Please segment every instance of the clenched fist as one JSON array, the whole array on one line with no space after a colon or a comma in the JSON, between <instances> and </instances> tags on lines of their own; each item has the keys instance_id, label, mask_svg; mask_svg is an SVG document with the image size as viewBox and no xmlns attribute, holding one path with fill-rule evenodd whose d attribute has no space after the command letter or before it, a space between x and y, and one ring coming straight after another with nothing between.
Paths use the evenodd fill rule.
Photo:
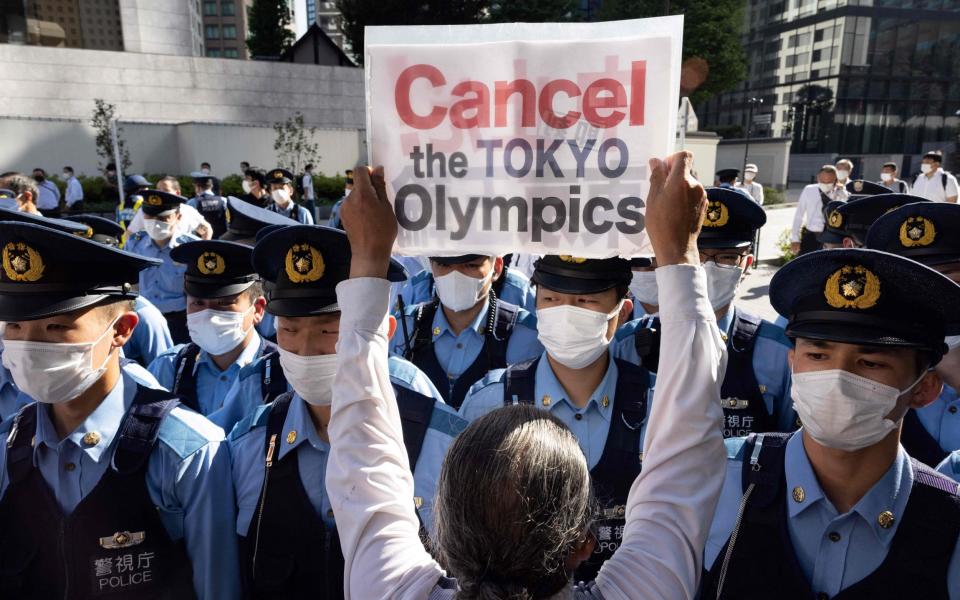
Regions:
<instances>
[{"instance_id":1,"label":"clenched fist","mask_svg":"<svg viewBox=\"0 0 960 600\"><path fill-rule=\"evenodd\" d=\"M705 189L691 174L692 152L681 151L672 155L665 160L651 159L649 164L651 170L650 191L646 205L646 227L659 266L674 264L699 264L699 256L696 243L703 220L707 203Z\"/></svg>"},{"instance_id":2,"label":"clenched fist","mask_svg":"<svg viewBox=\"0 0 960 600\"><path fill-rule=\"evenodd\" d=\"M382 167L358 167L354 173L354 188L344 202L341 209L341 219L350 243L352 252L350 277L386 277L393 245L397 235L397 221L392 207L387 198Z\"/></svg>"}]
</instances>

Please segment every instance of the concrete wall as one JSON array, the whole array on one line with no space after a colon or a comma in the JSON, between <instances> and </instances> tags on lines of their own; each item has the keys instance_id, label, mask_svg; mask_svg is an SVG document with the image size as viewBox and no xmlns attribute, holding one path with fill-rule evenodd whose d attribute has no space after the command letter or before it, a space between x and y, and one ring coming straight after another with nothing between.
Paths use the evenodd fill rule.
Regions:
<instances>
[{"instance_id":1,"label":"concrete wall","mask_svg":"<svg viewBox=\"0 0 960 600\"><path fill-rule=\"evenodd\" d=\"M746 148L745 140L740 139L722 140L718 146L717 153L716 170L731 168L742 170L745 162L756 164L759 172L756 180L764 185L781 190L787 188L788 170L791 166L790 146L791 142L790 138L770 138L768 139L750 140L749 149ZM748 150L747 158L744 162L744 150Z\"/></svg>"},{"instance_id":2,"label":"concrete wall","mask_svg":"<svg viewBox=\"0 0 960 600\"><path fill-rule=\"evenodd\" d=\"M0 44L0 77L5 89L18 91L0 98L0 117L45 117L88 120L92 111L94 98L102 98L117 105L119 117L126 121L231 123L264 126L284 119L300 111L309 125L330 129L360 130L365 128L363 70L357 68L141 54L130 52L110 52Z\"/></svg>"},{"instance_id":3,"label":"concrete wall","mask_svg":"<svg viewBox=\"0 0 960 600\"><path fill-rule=\"evenodd\" d=\"M203 40L200 24L199 4L194 0L119 0L124 45L124 49L129 52L175 55L180 56L203 56Z\"/></svg>"},{"instance_id":4,"label":"concrete wall","mask_svg":"<svg viewBox=\"0 0 960 600\"><path fill-rule=\"evenodd\" d=\"M216 175L223 176L239 172L239 163L244 160L267 169L277 166L279 161L273 148L274 132L270 126L250 126L188 122L178 123L123 123L123 134L132 162L129 172L168 173L186 174L199 169L200 161L210 162ZM15 170L28 172L35 167L40 167L57 174L64 165L72 165L78 174L93 175L99 174L94 131L85 120L20 119L0 117L0 171ZM326 174L341 173L365 158L363 143L365 135L362 131L339 129L316 130L313 140L319 145L320 160L316 164L317 170Z\"/></svg>"}]
</instances>

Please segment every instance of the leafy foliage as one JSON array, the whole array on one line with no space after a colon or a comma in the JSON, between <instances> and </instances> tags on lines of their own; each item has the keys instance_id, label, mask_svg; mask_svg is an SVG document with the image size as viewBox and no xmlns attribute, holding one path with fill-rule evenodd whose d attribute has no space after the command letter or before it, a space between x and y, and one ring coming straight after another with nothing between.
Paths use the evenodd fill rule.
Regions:
<instances>
[{"instance_id":1,"label":"leafy foliage","mask_svg":"<svg viewBox=\"0 0 960 600\"><path fill-rule=\"evenodd\" d=\"M318 144L313 141L316 128L307 128L302 114L298 111L292 117L288 117L285 121L276 122L272 125L276 135L274 145L274 149L278 154L280 165L298 175L307 164L319 162L320 157Z\"/></svg>"},{"instance_id":2,"label":"leafy foliage","mask_svg":"<svg viewBox=\"0 0 960 600\"><path fill-rule=\"evenodd\" d=\"M491 2L489 10L489 21L494 22L562 22L579 20L580 14L580 2L576 0L526 0L522 2L504 0Z\"/></svg>"},{"instance_id":3,"label":"leafy foliage","mask_svg":"<svg viewBox=\"0 0 960 600\"><path fill-rule=\"evenodd\" d=\"M116 105L109 103L102 99L94 98L95 106L90 122L96 133L95 140L97 154L103 161L99 166L103 170L107 164L115 162L112 128L111 124L116 118ZM123 136L123 127L117 123L117 136L119 152L121 159L121 168L123 172L127 173L131 163Z\"/></svg>"},{"instance_id":4,"label":"leafy foliage","mask_svg":"<svg viewBox=\"0 0 960 600\"><path fill-rule=\"evenodd\" d=\"M285 50L292 46L295 36L291 28L292 19L287 0L255 0L248 13L249 33L246 41L247 47L253 59L275 59L280 57Z\"/></svg>"}]
</instances>

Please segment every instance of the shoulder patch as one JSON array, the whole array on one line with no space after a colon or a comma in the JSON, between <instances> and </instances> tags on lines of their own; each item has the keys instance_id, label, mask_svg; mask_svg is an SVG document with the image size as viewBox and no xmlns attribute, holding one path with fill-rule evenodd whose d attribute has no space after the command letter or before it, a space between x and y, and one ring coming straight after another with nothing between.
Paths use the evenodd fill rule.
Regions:
<instances>
[{"instance_id":1,"label":"shoulder patch","mask_svg":"<svg viewBox=\"0 0 960 600\"><path fill-rule=\"evenodd\" d=\"M464 419L451 407L440 402L435 402L428 428L435 430L450 437L455 437L466 428L469 423Z\"/></svg>"},{"instance_id":2,"label":"shoulder patch","mask_svg":"<svg viewBox=\"0 0 960 600\"><path fill-rule=\"evenodd\" d=\"M506 369L496 369L488 372L484 377L473 384L468 391L465 400L489 386L501 383L506 372Z\"/></svg>"},{"instance_id":3,"label":"shoulder patch","mask_svg":"<svg viewBox=\"0 0 960 600\"><path fill-rule=\"evenodd\" d=\"M222 438L222 431L199 414L179 406L164 419L159 432L159 440L169 446L182 460L204 447L212 441L218 441L217 437ZM202 424L201 419L210 431L201 431ZM220 431L219 437L213 435L215 431Z\"/></svg>"},{"instance_id":4,"label":"shoulder patch","mask_svg":"<svg viewBox=\"0 0 960 600\"><path fill-rule=\"evenodd\" d=\"M629 338L633 336L637 330L643 327L644 319L634 319L622 325L615 331L614 338L614 342Z\"/></svg>"},{"instance_id":5,"label":"shoulder patch","mask_svg":"<svg viewBox=\"0 0 960 600\"><path fill-rule=\"evenodd\" d=\"M167 357L175 358L177 355L187 344L177 344L167 349L160 354L154 359L155 361L162 358Z\"/></svg>"},{"instance_id":6,"label":"shoulder patch","mask_svg":"<svg viewBox=\"0 0 960 600\"><path fill-rule=\"evenodd\" d=\"M743 454L745 449L747 438L745 437L726 438L724 442L726 449L728 460L732 460L741 461L743 458Z\"/></svg>"},{"instance_id":7,"label":"shoulder patch","mask_svg":"<svg viewBox=\"0 0 960 600\"><path fill-rule=\"evenodd\" d=\"M238 374L238 379L242 381L254 375L258 375L262 373L265 362L272 353L261 357L250 363L241 367L241 368Z\"/></svg>"},{"instance_id":8,"label":"shoulder patch","mask_svg":"<svg viewBox=\"0 0 960 600\"><path fill-rule=\"evenodd\" d=\"M537 320L536 315L522 308L518 308L518 312L517 316L516 325L520 325L533 330L537 330Z\"/></svg>"},{"instance_id":9,"label":"shoulder patch","mask_svg":"<svg viewBox=\"0 0 960 600\"><path fill-rule=\"evenodd\" d=\"M272 404L268 405L260 405L254 412L247 415L234 426L229 435L229 441L235 441L257 428L266 427Z\"/></svg>"},{"instance_id":10,"label":"shoulder patch","mask_svg":"<svg viewBox=\"0 0 960 600\"><path fill-rule=\"evenodd\" d=\"M418 285L422 283L431 281L433 278L432 272L429 270L422 270L417 273L412 277L408 281L408 285L413 286Z\"/></svg>"},{"instance_id":11,"label":"shoulder patch","mask_svg":"<svg viewBox=\"0 0 960 600\"><path fill-rule=\"evenodd\" d=\"M758 331L758 336L773 341L789 348L793 348L795 346L786 335L784 329L777 325L767 320L763 320Z\"/></svg>"},{"instance_id":12,"label":"shoulder patch","mask_svg":"<svg viewBox=\"0 0 960 600\"><path fill-rule=\"evenodd\" d=\"M530 279L524 274L515 269L508 269L505 284L512 284L517 287L526 288L530 287Z\"/></svg>"},{"instance_id":13,"label":"shoulder patch","mask_svg":"<svg viewBox=\"0 0 960 600\"><path fill-rule=\"evenodd\" d=\"M388 361L389 375L394 384L405 384L408 386L414 382L418 376L419 370L414 364L396 355L390 355Z\"/></svg>"}]
</instances>

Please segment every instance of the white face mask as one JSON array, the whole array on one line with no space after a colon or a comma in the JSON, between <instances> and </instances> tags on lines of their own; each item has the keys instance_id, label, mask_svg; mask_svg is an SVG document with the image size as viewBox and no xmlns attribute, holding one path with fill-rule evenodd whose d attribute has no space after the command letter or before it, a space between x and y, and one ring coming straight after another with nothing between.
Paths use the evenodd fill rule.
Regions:
<instances>
[{"instance_id":1,"label":"white face mask","mask_svg":"<svg viewBox=\"0 0 960 600\"><path fill-rule=\"evenodd\" d=\"M285 189L280 189L271 191L271 197L275 203L282 207L286 207L291 201L289 191Z\"/></svg>"},{"instance_id":2,"label":"white face mask","mask_svg":"<svg viewBox=\"0 0 960 600\"><path fill-rule=\"evenodd\" d=\"M933 165L931 164L923 163L920 167L922 173L927 174L931 173L933 170Z\"/></svg>"},{"instance_id":3,"label":"white face mask","mask_svg":"<svg viewBox=\"0 0 960 600\"><path fill-rule=\"evenodd\" d=\"M247 180L243 180L241 185L244 193L248 194L251 192L252 188L252 184L251 182Z\"/></svg>"},{"instance_id":4,"label":"white face mask","mask_svg":"<svg viewBox=\"0 0 960 600\"><path fill-rule=\"evenodd\" d=\"M951 352L960 346L960 336L945 336L944 342L948 347Z\"/></svg>"},{"instance_id":5,"label":"white face mask","mask_svg":"<svg viewBox=\"0 0 960 600\"><path fill-rule=\"evenodd\" d=\"M629 288L634 298L639 302L644 304L657 306L659 304L658 295L658 286L655 271L633 271L632 278Z\"/></svg>"},{"instance_id":6,"label":"white face mask","mask_svg":"<svg viewBox=\"0 0 960 600\"><path fill-rule=\"evenodd\" d=\"M755 173L751 172L745 172L744 175L744 179L747 181L752 181L755 177Z\"/></svg>"},{"instance_id":7,"label":"white face mask","mask_svg":"<svg viewBox=\"0 0 960 600\"><path fill-rule=\"evenodd\" d=\"M11 373L18 388L36 401L47 404L61 404L77 398L95 383L104 374L110 352L98 368L93 366L94 349L104 337L113 332L114 320L95 341L80 343L57 343L5 340L2 363Z\"/></svg>"},{"instance_id":8,"label":"white face mask","mask_svg":"<svg viewBox=\"0 0 960 600\"><path fill-rule=\"evenodd\" d=\"M882 172L880 176L882 181L885 182L889 182L893 181L894 177L892 173Z\"/></svg>"},{"instance_id":9,"label":"white face mask","mask_svg":"<svg viewBox=\"0 0 960 600\"><path fill-rule=\"evenodd\" d=\"M208 174L210 173L210 169L208 168L204 168L200 171L204 174Z\"/></svg>"},{"instance_id":10,"label":"white face mask","mask_svg":"<svg viewBox=\"0 0 960 600\"><path fill-rule=\"evenodd\" d=\"M706 273L708 293L712 308L716 311L730 304L733 300L744 272L742 267L727 267L718 265L712 261L703 264Z\"/></svg>"},{"instance_id":11,"label":"white face mask","mask_svg":"<svg viewBox=\"0 0 960 600\"><path fill-rule=\"evenodd\" d=\"M622 302L610 313L603 313L579 307L564 305L537 310L538 326L538 337L550 356L561 364L572 369L581 369L593 363L606 351L610 341L607 337L608 322L619 314Z\"/></svg>"},{"instance_id":12,"label":"white face mask","mask_svg":"<svg viewBox=\"0 0 960 600\"><path fill-rule=\"evenodd\" d=\"M311 405L320 406L329 406L332 401L332 388L337 366L337 354L302 356L279 348L280 362L287 380L298 395Z\"/></svg>"},{"instance_id":13,"label":"white face mask","mask_svg":"<svg viewBox=\"0 0 960 600\"><path fill-rule=\"evenodd\" d=\"M156 241L168 240L172 235L174 227L172 223L155 219L144 219L144 228L150 238Z\"/></svg>"},{"instance_id":14,"label":"white face mask","mask_svg":"<svg viewBox=\"0 0 960 600\"><path fill-rule=\"evenodd\" d=\"M207 309L187 315L187 325L191 340L211 355L222 355L238 347L246 337L251 328L243 329L243 323L247 315L256 307L252 306L247 310L241 313L232 311L222 311Z\"/></svg>"},{"instance_id":15,"label":"white face mask","mask_svg":"<svg viewBox=\"0 0 960 600\"><path fill-rule=\"evenodd\" d=\"M845 170L837 169L838 177L841 181L843 181L847 180L850 174L850 170Z\"/></svg>"},{"instance_id":16,"label":"white face mask","mask_svg":"<svg viewBox=\"0 0 960 600\"><path fill-rule=\"evenodd\" d=\"M823 183L819 183L819 188L825 195L831 192L836 188L835 184Z\"/></svg>"},{"instance_id":17,"label":"white face mask","mask_svg":"<svg viewBox=\"0 0 960 600\"><path fill-rule=\"evenodd\" d=\"M71 173L63 172L62 175L63 179L66 180L70 179L72 176L72 174Z\"/></svg>"},{"instance_id":18,"label":"white face mask","mask_svg":"<svg viewBox=\"0 0 960 600\"><path fill-rule=\"evenodd\" d=\"M492 278L493 272L492 268L485 278L474 278L455 270L445 275L435 278L436 291L442 304L449 309L455 312L464 311L474 306L482 297L486 284Z\"/></svg>"},{"instance_id":19,"label":"white face mask","mask_svg":"<svg viewBox=\"0 0 960 600\"><path fill-rule=\"evenodd\" d=\"M843 370L835 369L792 374L791 398L805 430L817 443L830 448L848 451L856 451L877 443L897 427L897 423L884 417L894 409L899 398L910 391L924 378L925 373L906 389L901 390Z\"/></svg>"}]
</instances>

